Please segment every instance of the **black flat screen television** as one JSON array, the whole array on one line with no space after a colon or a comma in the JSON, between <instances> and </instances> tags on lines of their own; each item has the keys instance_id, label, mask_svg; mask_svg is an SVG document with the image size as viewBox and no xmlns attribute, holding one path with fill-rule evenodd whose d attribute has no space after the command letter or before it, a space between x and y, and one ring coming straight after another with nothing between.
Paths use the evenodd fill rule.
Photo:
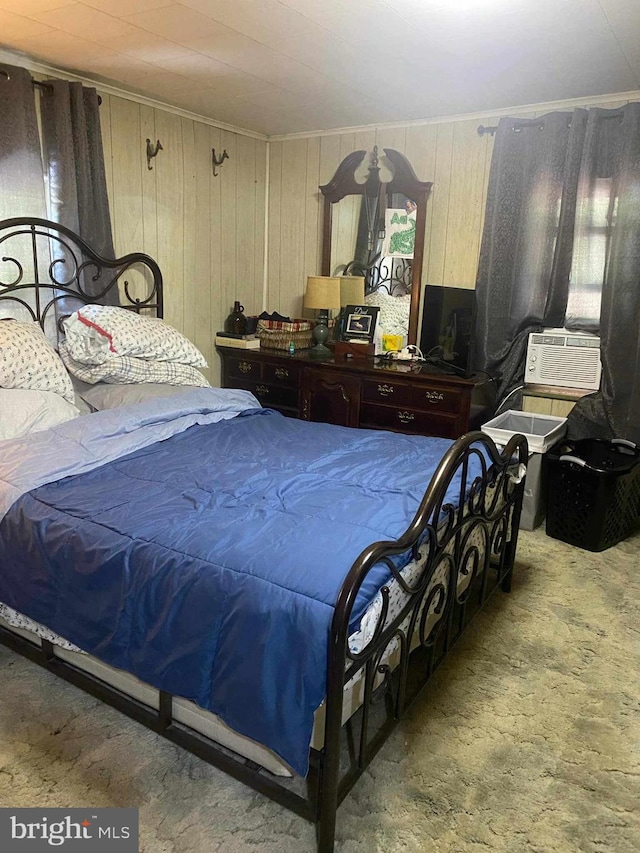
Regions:
<instances>
[{"instance_id":1,"label":"black flat screen television","mask_svg":"<svg viewBox=\"0 0 640 853\"><path fill-rule=\"evenodd\" d=\"M475 291L469 289L427 285L423 289L423 311L419 346L425 358L442 367L450 366L451 372L466 373L470 371L473 339L475 330Z\"/></svg>"}]
</instances>

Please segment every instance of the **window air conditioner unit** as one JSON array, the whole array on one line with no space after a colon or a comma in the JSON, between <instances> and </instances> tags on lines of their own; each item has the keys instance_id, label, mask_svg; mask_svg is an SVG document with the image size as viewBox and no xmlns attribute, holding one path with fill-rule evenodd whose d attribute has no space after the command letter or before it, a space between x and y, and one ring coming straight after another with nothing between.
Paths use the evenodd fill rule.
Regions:
<instances>
[{"instance_id":1,"label":"window air conditioner unit","mask_svg":"<svg viewBox=\"0 0 640 853\"><path fill-rule=\"evenodd\" d=\"M562 329L547 329L542 332L529 334L525 371L525 384L538 384L552 386L578 388L597 390L600 384L601 371L600 350L600 338L592 333L572 332Z\"/></svg>"}]
</instances>

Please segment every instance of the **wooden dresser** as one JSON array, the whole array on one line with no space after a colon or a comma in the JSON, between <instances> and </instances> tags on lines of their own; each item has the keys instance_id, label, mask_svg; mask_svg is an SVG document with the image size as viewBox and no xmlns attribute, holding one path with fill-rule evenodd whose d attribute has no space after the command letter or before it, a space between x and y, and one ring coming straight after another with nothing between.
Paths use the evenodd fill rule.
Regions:
<instances>
[{"instance_id":1,"label":"wooden dresser","mask_svg":"<svg viewBox=\"0 0 640 853\"><path fill-rule=\"evenodd\" d=\"M299 351L293 355L275 350L247 350L219 347L222 369L221 386L246 389L254 393L263 406L275 409L288 416L354 427L381 428L402 432L455 438L476 427L490 416L493 399L492 381L482 377L466 378L448 374L425 364L389 362L380 359L354 360L319 360L311 358L308 351Z\"/></svg>"}]
</instances>

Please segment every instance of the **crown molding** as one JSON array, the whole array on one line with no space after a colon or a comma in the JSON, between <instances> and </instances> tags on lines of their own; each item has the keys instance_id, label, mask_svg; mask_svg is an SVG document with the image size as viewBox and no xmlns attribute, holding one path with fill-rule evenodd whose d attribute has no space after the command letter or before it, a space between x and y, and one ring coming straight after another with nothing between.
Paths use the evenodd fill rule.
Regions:
<instances>
[{"instance_id":1,"label":"crown molding","mask_svg":"<svg viewBox=\"0 0 640 853\"><path fill-rule=\"evenodd\" d=\"M268 142L268 137L264 134L218 121L133 91L122 89L110 82L107 82L98 76L92 77L62 68L53 66L34 60L26 55L0 48L0 63L20 66L33 73L47 77L54 76L62 76L68 79L95 86L100 92L166 111L191 120L240 135Z\"/></svg>"},{"instance_id":2,"label":"crown molding","mask_svg":"<svg viewBox=\"0 0 640 853\"><path fill-rule=\"evenodd\" d=\"M640 90L605 94L570 99L510 106L498 109L437 116L431 118L322 129L293 133L269 135L225 123L130 90L123 89L97 76L92 77L37 61L24 54L0 48L0 63L19 65L34 73L46 76L62 75L70 79L96 86L100 92L136 102L223 130L265 142L275 142L378 130L425 126L473 120L484 121L491 118L568 108L595 106L613 101L629 102L640 99Z\"/></svg>"},{"instance_id":3,"label":"crown molding","mask_svg":"<svg viewBox=\"0 0 640 853\"><path fill-rule=\"evenodd\" d=\"M459 114L446 115L423 119L343 127L296 133L273 135L268 137L268 142L274 142L369 131L423 126L474 120L480 121L512 115L516 116L526 113L556 110L557 109L596 106L613 101L626 102L640 100L640 90L630 92L603 94L572 99L513 106L498 109Z\"/></svg>"}]
</instances>

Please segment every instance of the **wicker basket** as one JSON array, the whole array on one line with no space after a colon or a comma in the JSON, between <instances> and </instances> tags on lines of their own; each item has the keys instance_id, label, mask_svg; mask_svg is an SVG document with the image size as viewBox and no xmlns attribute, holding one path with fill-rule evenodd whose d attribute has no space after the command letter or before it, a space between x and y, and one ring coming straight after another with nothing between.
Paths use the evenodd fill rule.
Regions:
<instances>
[{"instance_id":1,"label":"wicker basket","mask_svg":"<svg viewBox=\"0 0 640 853\"><path fill-rule=\"evenodd\" d=\"M260 340L261 348L280 350L288 350L292 341L296 349L309 349L313 344L313 323L306 320L295 320L291 322L281 322L266 320L259 320L256 333Z\"/></svg>"}]
</instances>

